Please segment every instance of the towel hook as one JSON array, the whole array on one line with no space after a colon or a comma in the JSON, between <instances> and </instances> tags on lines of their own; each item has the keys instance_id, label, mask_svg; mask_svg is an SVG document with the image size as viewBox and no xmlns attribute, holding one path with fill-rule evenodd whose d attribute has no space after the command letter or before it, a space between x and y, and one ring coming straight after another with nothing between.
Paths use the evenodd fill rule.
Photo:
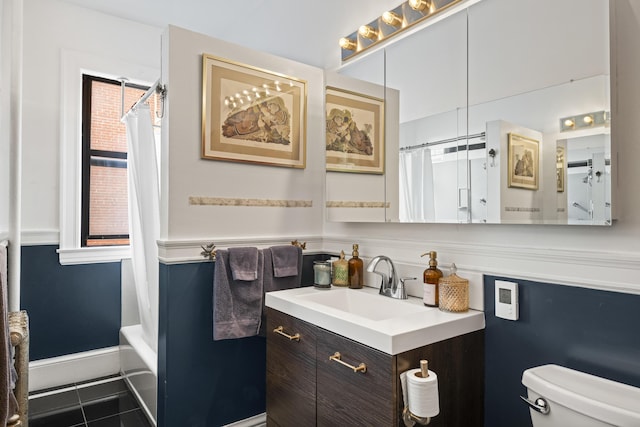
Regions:
<instances>
[{"instance_id":1,"label":"towel hook","mask_svg":"<svg viewBox=\"0 0 640 427\"><path fill-rule=\"evenodd\" d=\"M307 249L306 248L306 243L308 242L302 242L304 243L299 242L296 238L296 240L291 241L291 245L299 247L303 250Z\"/></svg>"},{"instance_id":2,"label":"towel hook","mask_svg":"<svg viewBox=\"0 0 640 427\"><path fill-rule=\"evenodd\" d=\"M215 245L213 242L208 244L206 246L200 246L203 250L201 253L202 256L207 259L211 261L216 261L216 256Z\"/></svg>"}]
</instances>

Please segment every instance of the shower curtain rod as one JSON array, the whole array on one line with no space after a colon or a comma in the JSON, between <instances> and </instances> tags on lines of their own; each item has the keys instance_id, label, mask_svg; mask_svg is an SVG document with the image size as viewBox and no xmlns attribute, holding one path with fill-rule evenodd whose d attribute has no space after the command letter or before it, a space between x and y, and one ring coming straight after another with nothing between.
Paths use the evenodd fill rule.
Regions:
<instances>
[{"instance_id":1,"label":"shower curtain rod","mask_svg":"<svg viewBox=\"0 0 640 427\"><path fill-rule=\"evenodd\" d=\"M412 146L400 147L399 151L404 151L421 148L429 147L462 140L469 139L484 138L487 132L482 132L480 133L467 135L463 135L456 137L441 140L414 145Z\"/></svg>"},{"instance_id":2,"label":"shower curtain rod","mask_svg":"<svg viewBox=\"0 0 640 427\"><path fill-rule=\"evenodd\" d=\"M135 109L140 104L145 102L149 97L155 93L159 94L161 98L162 103L166 94L166 87L160 83L160 78L154 84L150 86L148 90L132 105L126 113L124 111L124 90L126 86L126 83L123 79L121 82L122 92L122 105L121 118L122 118L131 111Z\"/></svg>"}]
</instances>

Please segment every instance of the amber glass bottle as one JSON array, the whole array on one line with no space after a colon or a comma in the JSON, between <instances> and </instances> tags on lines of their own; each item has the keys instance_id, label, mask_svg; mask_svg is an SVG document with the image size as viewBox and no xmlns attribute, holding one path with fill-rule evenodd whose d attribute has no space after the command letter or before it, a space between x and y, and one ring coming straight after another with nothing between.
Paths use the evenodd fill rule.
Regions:
<instances>
[{"instance_id":1,"label":"amber glass bottle","mask_svg":"<svg viewBox=\"0 0 640 427\"><path fill-rule=\"evenodd\" d=\"M434 250L427 253L430 258L428 268L424 270L423 278L424 284L424 294L423 299L424 305L432 307L438 307L439 303L438 293L439 295L438 283L439 279L443 277L442 271L437 268L437 262L436 258L437 254ZM428 255L426 253L421 256Z\"/></svg>"},{"instance_id":2,"label":"amber glass bottle","mask_svg":"<svg viewBox=\"0 0 640 427\"><path fill-rule=\"evenodd\" d=\"M349 283L349 288L355 289L359 289L363 287L363 261L359 257L358 248L358 244L354 244L353 247L352 258L348 260Z\"/></svg>"}]
</instances>

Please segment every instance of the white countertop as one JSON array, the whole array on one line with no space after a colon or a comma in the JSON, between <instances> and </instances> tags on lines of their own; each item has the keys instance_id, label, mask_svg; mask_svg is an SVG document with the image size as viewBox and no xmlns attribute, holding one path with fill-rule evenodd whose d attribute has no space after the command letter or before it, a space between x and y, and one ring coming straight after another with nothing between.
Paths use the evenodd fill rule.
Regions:
<instances>
[{"instance_id":1,"label":"white countertop","mask_svg":"<svg viewBox=\"0 0 640 427\"><path fill-rule=\"evenodd\" d=\"M350 289L344 288L318 289L311 286L267 293L265 297L265 305L269 307L310 323L386 353L392 355L475 331L485 328L484 312L473 310L463 313L451 313L425 306L420 298L410 297L406 300L399 300L379 295L377 288ZM398 315L389 316L381 315L379 320L374 320L375 315L360 315L317 302L335 296L339 298L348 297L352 300L357 300L361 294L364 304L375 302L375 305L397 311ZM371 298L381 298L380 301Z\"/></svg>"}]
</instances>

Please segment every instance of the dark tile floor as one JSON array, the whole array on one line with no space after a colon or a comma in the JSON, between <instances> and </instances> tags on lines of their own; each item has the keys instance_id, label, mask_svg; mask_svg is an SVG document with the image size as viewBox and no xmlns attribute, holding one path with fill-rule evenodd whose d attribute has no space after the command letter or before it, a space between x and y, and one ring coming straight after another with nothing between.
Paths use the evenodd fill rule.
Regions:
<instances>
[{"instance_id":1,"label":"dark tile floor","mask_svg":"<svg viewBox=\"0 0 640 427\"><path fill-rule=\"evenodd\" d=\"M29 427L151 427L134 396L120 377L110 377L83 383L71 384L60 388L36 391L30 394L29 403Z\"/></svg>"}]
</instances>

